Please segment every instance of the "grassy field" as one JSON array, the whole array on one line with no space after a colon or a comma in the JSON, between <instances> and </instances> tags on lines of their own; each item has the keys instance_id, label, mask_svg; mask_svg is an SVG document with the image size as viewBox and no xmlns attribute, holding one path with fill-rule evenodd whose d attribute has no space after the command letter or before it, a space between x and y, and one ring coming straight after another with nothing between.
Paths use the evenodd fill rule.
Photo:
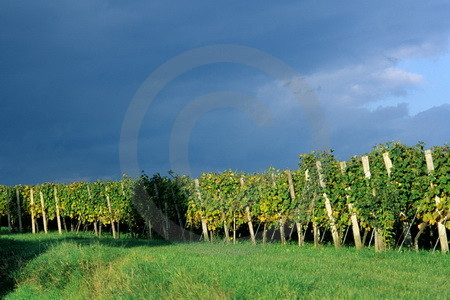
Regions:
<instances>
[{"instance_id":1,"label":"grassy field","mask_svg":"<svg viewBox=\"0 0 450 300\"><path fill-rule=\"evenodd\" d=\"M115 240L108 238L97 239L89 235L65 235L61 237L54 233L47 235L16 234L10 235L3 232L0 236L0 296L9 299L59 299L63 298L80 299L132 298L159 299L269 299L277 298L288 299L300 298L305 299L444 299L450 295L450 256L437 253L389 252L376 254L371 250L358 251L347 248L339 250L326 246L321 249L313 249L310 245L300 249L294 245L283 246L276 244L254 246L243 243L235 245L193 243L189 244L169 244L162 241L152 241L127 239Z\"/></svg>"}]
</instances>

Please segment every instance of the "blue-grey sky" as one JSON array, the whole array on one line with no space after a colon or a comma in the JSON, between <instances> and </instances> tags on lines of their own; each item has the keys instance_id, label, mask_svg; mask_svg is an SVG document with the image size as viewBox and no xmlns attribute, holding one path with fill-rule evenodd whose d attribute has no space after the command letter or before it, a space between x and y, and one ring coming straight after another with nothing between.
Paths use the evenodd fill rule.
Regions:
<instances>
[{"instance_id":1,"label":"blue-grey sky","mask_svg":"<svg viewBox=\"0 0 450 300\"><path fill-rule=\"evenodd\" d=\"M138 90L150 75L166 62L188 51L211 45L238 45L258 50L283 62L302 76L320 102L325 118L322 125L330 131L329 145L340 159L370 151L373 145L394 140L409 144L424 141L430 146L448 143L450 134L450 1L321 1L230 1L219 3L208 1L36 1L2 0L0 4L0 184L31 184L49 181L69 181L119 178L122 171L119 152L123 123L128 108ZM145 111L137 145L139 168L149 173L164 173L178 165L170 159L170 143L174 125L187 106L206 95L221 92L231 92L246 95L263 107L270 117L259 125L247 111L232 106L233 100L196 117L189 139L189 162L194 177L203 171L218 171L229 169L260 171L272 166L279 168L296 168L299 154L315 150L310 116L300 105L289 88L299 84L296 78L282 80L241 62L218 62L199 66L185 71L162 88Z\"/></svg>"}]
</instances>

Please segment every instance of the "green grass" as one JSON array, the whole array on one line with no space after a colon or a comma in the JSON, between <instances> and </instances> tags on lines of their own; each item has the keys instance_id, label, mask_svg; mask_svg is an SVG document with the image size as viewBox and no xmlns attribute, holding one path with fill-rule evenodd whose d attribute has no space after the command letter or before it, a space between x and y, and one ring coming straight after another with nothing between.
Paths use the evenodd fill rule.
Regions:
<instances>
[{"instance_id":1,"label":"green grass","mask_svg":"<svg viewBox=\"0 0 450 300\"><path fill-rule=\"evenodd\" d=\"M230 245L197 243L189 244L169 244L164 242L126 239L116 240L108 238L97 239L89 235L65 235L61 237L54 233L47 235L18 234L14 235L0 234L0 271L1 277L0 294L7 299L59 299L63 298L86 299L133 298L152 299L272 299L276 298L289 299L301 298L306 299L445 299L450 293L450 256L431 252L375 253L371 250L358 251L348 248L337 250L326 246L321 249L314 249L310 246L300 249L294 245L283 246L275 244L254 246L247 244Z\"/></svg>"}]
</instances>

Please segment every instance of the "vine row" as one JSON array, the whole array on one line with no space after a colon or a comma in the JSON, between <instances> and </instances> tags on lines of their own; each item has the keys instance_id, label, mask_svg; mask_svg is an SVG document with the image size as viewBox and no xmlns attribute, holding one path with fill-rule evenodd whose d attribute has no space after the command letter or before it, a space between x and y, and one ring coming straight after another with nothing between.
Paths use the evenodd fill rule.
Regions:
<instances>
[{"instance_id":1,"label":"vine row","mask_svg":"<svg viewBox=\"0 0 450 300\"><path fill-rule=\"evenodd\" d=\"M39 185L0 186L0 220L5 221L10 231L30 230L34 232L58 229L60 233L67 231L92 230L99 236L106 230L116 237L126 232L134 236L146 235L150 238L157 236L170 240L190 240L201 239L208 241L222 240L227 243L235 243L240 239L248 239L254 244L276 239L284 243L295 240L301 246L310 239L317 248L325 242L331 242L337 247L347 244L353 244L358 248L374 245L376 251L383 251L387 248L411 247L417 250L421 247L436 248L439 242L442 252L448 252L447 232L450 227L450 163L449 145L439 146L425 152L423 142L411 147L398 143L386 143L374 147L372 152L362 156L354 156L345 162L338 161L331 151L319 153L314 152L299 156L299 168L291 171L271 168L261 173L248 173L229 170L219 173L205 173L196 179L170 172L168 177L156 174L151 177L144 174L134 179L125 176L119 181L76 182L69 184L46 183Z\"/></svg>"}]
</instances>

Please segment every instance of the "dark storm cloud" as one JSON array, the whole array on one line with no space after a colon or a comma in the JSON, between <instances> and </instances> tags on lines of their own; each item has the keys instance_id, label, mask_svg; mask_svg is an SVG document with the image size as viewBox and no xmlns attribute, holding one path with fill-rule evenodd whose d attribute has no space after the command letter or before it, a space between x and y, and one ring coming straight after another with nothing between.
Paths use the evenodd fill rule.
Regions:
<instances>
[{"instance_id":1,"label":"dark storm cloud","mask_svg":"<svg viewBox=\"0 0 450 300\"><path fill-rule=\"evenodd\" d=\"M194 4L175 1L155 2L83 1L1 1L0 6L0 133L2 141L0 151L1 179L5 184L32 183L58 179L63 180L112 178L120 176L118 149L120 130L125 112L134 93L147 76L168 59L193 48L211 44L242 44L267 52L285 61L310 80L313 88L323 90L318 96L330 112L333 132L333 147L348 155L360 153L376 142L399 138L423 140L422 135L439 144L447 135L445 114L449 107L427 111L411 119L404 105L370 112L359 105L364 102L374 101L387 95L406 95L408 91L421 83L420 74L412 74L395 69L399 60L417 57L435 57L447 51L450 23L450 3L446 1L421 2L413 1L363 3L357 0L344 3L304 1L295 4L260 1ZM200 119L191 140L191 163L196 171L232 168L260 170L270 165L295 167L297 154L311 150L311 135L302 110L284 99L290 96L270 78L256 70L251 71L243 67L218 64L187 73L163 90L148 113L141 131L139 154L142 168L150 172L164 172L169 169L168 144L172 124L179 112L187 102L205 93L221 90L241 91L260 98L274 113L275 123L266 127L258 127L242 114L228 110L219 110ZM423 118L435 120L424 130L421 126Z\"/></svg>"},{"instance_id":2,"label":"dark storm cloud","mask_svg":"<svg viewBox=\"0 0 450 300\"><path fill-rule=\"evenodd\" d=\"M337 156L341 159L348 159L349 155L354 155L363 154L371 151L371 147L381 143L385 143L391 141L398 141L410 145L414 145L420 141L425 142L428 147L449 143L450 131L450 105L444 105L429 109L413 117L409 116L406 104L400 104L394 107L381 107L373 111L363 108L355 108L349 109L344 107L336 108L332 114L330 114L329 119L335 125L333 128L333 147L336 151Z\"/></svg>"}]
</instances>

